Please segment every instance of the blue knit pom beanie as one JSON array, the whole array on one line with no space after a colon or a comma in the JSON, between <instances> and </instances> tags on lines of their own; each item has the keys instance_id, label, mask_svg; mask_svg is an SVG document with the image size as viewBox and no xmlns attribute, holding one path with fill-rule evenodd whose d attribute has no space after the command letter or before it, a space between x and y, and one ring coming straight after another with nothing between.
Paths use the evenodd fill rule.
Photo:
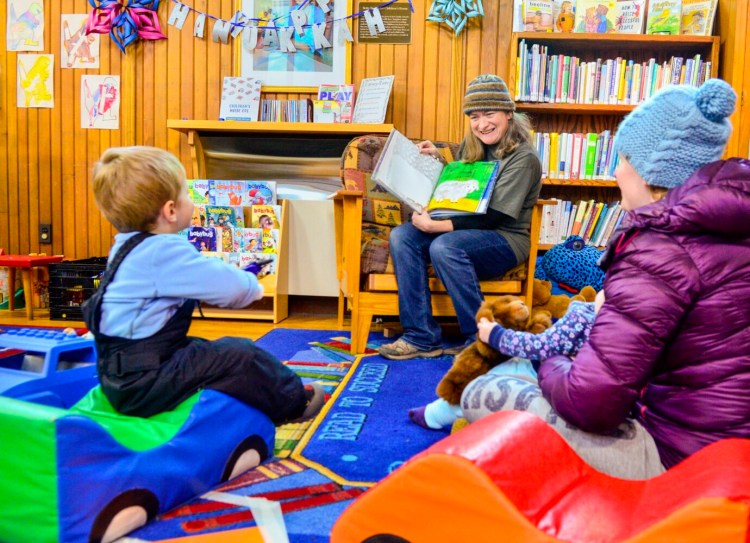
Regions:
<instances>
[{"instance_id":1,"label":"blue knit pom beanie","mask_svg":"<svg viewBox=\"0 0 750 543\"><path fill-rule=\"evenodd\" d=\"M721 158L732 130L728 117L735 110L736 94L730 85L719 79L709 79L700 88L684 85L675 85L666 87L641 104L622 120L615 135L614 150L623 155L636 171L649 185L670 188L681 186L698 168Z\"/></svg>"}]
</instances>

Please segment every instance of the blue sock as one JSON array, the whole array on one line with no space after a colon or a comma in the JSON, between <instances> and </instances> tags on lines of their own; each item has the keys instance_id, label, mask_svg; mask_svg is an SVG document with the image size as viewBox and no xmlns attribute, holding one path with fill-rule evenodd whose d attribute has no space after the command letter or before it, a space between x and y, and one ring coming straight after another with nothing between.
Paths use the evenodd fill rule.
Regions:
<instances>
[{"instance_id":1,"label":"blue sock","mask_svg":"<svg viewBox=\"0 0 750 543\"><path fill-rule=\"evenodd\" d=\"M456 420L462 416L462 411L460 406L451 404L442 398L438 398L425 407L424 418L428 427L434 429L440 429L450 427Z\"/></svg>"}]
</instances>

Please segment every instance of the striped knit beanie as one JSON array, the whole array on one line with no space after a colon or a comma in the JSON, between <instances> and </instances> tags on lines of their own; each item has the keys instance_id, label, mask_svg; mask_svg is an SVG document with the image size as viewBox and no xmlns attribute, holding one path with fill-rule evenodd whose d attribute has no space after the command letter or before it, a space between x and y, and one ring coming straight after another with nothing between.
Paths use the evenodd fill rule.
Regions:
<instances>
[{"instance_id":1,"label":"striped knit beanie","mask_svg":"<svg viewBox=\"0 0 750 543\"><path fill-rule=\"evenodd\" d=\"M516 107L511 97L506 83L498 76L491 74L482 74L471 81L468 85L463 104L463 110L466 116L476 111L515 111Z\"/></svg>"},{"instance_id":2,"label":"striped knit beanie","mask_svg":"<svg viewBox=\"0 0 750 543\"><path fill-rule=\"evenodd\" d=\"M642 178L650 185L669 189L682 185L692 174L703 166L721 158L732 130L728 117L735 110L736 94L730 85L719 79L709 79L700 88L684 85L674 85L663 88L625 117L619 126L615 136L614 150L622 155Z\"/></svg>"}]
</instances>

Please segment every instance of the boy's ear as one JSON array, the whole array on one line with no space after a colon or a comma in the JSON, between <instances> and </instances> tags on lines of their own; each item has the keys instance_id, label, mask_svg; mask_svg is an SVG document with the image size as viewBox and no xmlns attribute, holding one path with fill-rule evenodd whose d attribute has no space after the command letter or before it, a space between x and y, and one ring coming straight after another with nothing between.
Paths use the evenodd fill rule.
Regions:
<instances>
[{"instance_id":1,"label":"boy's ear","mask_svg":"<svg viewBox=\"0 0 750 543\"><path fill-rule=\"evenodd\" d=\"M169 200L161 207L161 214L166 221L170 223L174 223L177 219L175 201L173 200Z\"/></svg>"}]
</instances>

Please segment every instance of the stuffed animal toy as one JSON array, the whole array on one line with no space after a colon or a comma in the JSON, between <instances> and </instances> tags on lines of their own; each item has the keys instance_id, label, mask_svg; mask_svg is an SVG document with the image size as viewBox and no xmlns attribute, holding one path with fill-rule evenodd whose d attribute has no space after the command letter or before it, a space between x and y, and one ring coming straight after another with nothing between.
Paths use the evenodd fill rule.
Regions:
<instances>
[{"instance_id":1,"label":"stuffed animal toy","mask_svg":"<svg viewBox=\"0 0 750 543\"><path fill-rule=\"evenodd\" d=\"M552 285L550 281L543 281L535 278L534 280L532 297L533 301L532 312L532 317L542 312L546 312L553 319L557 319L563 316L566 312L571 302L577 300L589 302L593 302L596 295L596 291L592 286L587 285L582 288L579 293L571 297L565 294L551 295ZM527 329L533 333L539 333L548 327L545 327L538 331Z\"/></svg>"},{"instance_id":2,"label":"stuffed animal toy","mask_svg":"<svg viewBox=\"0 0 750 543\"><path fill-rule=\"evenodd\" d=\"M558 283L561 288L577 293L586 285L592 286L597 292L603 287L604 271L597 265L603 251L592 245L587 245L580 236L569 236L565 242L556 245L547 251L542 258L541 263L536 269L535 278L542 280L550 280Z\"/></svg>"},{"instance_id":3,"label":"stuffed animal toy","mask_svg":"<svg viewBox=\"0 0 750 543\"><path fill-rule=\"evenodd\" d=\"M486 373L492 368L511 357L503 355L483 342L476 340L455 357L453 365L444 376L437 387L437 394L453 405L459 404L462 392L466 385L475 378ZM514 296L506 295L490 301L484 301L477 312L476 319L486 318L492 320L509 329L540 332L551 326L552 322L549 313L540 312L533 318L528 307L522 300Z\"/></svg>"}]
</instances>

